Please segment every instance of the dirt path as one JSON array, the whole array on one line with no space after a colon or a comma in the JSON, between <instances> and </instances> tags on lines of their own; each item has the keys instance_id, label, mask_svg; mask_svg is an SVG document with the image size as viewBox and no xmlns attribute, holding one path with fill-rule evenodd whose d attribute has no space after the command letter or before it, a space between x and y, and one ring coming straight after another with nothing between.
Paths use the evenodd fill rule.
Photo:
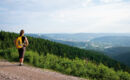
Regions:
<instances>
[{"instance_id":1,"label":"dirt path","mask_svg":"<svg viewBox=\"0 0 130 80\"><path fill-rule=\"evenodd\" d=\"M83 79L76 77L65 75L64 75L60 73L47 70L43 70L39 68L35 68L30 66L18 66L18 63L12 63L5 61L0 61L0 80L86 80L84 79Z\"/></svg>"}]
</instances>

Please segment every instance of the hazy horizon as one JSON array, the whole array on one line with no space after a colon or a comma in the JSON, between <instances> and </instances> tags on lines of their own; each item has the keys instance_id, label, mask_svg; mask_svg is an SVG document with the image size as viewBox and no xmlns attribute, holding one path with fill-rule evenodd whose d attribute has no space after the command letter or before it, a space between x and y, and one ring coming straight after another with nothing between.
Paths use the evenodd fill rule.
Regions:
<instances>
[{"instance_id":1,"label":"hazy horizon","mask_svg":"<svg viewBox=\"0 0 130 80\"><path fill-rule=\"evenodd\" d=\"M32 33L25 31L25 34L130 34L130 32L105 32L107 33L103 32L94 32L96 33L92 32L77 32L77 33L75 32L71 33L73 32L68 33L70 32L63 32L65 33L59 32L52 33L54 32L50 33L46 33L42 32L44 33L40 32L42 33L35 32L37 33ZM15 31L17 32L13 31L3 30L0 30L1 31L10 32L19 33L21 31Z\"/></svg>"}]
</instances>

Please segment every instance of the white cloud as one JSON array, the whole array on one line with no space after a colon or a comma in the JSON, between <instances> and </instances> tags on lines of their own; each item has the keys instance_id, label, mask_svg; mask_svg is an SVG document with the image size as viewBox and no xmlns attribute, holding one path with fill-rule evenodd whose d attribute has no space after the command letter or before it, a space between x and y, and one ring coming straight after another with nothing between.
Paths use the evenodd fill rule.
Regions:
<instances>
[{"instance_id":1,"label":"white cloud","mask_svg":"<svg viewBox=\"0 0 130 80\"><path fill-rule=\"evenodd\" d=\"M83 2L82 5L84 7L88 6L91 2L92 4L92 0L87 0Z\"/></svg>"},{"instance_id":2,"label":"white cloud","mask_svg":"<svg viewBox=\"0 0 130 80\"><path fill-rule=\"evenodd\" d=\"M118 2L122 2L122 0L100 0L100 2L107 3L111 3Z\"/></svg>"},{"instance_id":3,"label":"white cloud","mask_svg":"<svg viewBox=\"0 0 130 80\"><path fill-rule=\"evenodd\" d=\"M124 30L123 28L122 32L128 31L128 29L130 25L130 24L123 24L119 22L124 22L126 20L130 22L130 7L129 3L112 3L114 4L100 5L99 5L92 7L81 8L72 10L71 9L69 10L63 10L55 12L52 18L55 20L53 21L64 21L65 25L67 23L69 24L66 26L70 26L69 23L73 24L75 27L75 31L77 27L77 30L80 30L86 32L91 32L95 31L100 32L119 32L112 29L115 29L120 30L123 26L124 29L124 25L126 27ZM64 17L60 16L63 15L64 15ZM80 24L77 24L78 23Z\"/></svg>"}]
</instances>

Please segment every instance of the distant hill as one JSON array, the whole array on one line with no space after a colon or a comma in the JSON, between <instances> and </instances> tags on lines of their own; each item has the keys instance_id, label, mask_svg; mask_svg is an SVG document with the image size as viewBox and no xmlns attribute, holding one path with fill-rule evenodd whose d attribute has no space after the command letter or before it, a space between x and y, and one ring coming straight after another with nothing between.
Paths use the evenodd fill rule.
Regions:
<instances>
[{"instance_id":1,"label":"distant hill","mask_svg":"<svg viewBox=\"0 0 130 80\"><path fill-rule=\"evenodd\" d=\"M108 48L103 51L105 51L107 55L115 57L113 56L115 56L129 52L130 52L130 47L111 47L113 48Z\"/></svg>"},{"instance_id":2,"label":"distant hill","mask_svg":"<svg viewBox=\"0 0 130 80\"><path fill-rule=\"evenodd\" d=\"M129 66L130 66L130 47L112 47L114 48L109 48L104 50L106 54L114 59L119 61Z\"/></svg>"},{"instance_id":3,"label":"distant hill","mask_svg":"<svg viewBox=\"0 0 130 80\"><path fill-rule=\"evenodd\" d=\"M114 56L114 60L115 59L129 66L130 66L130 52L126 52L128 53L121 54Z\"/></svg>"},{"instance_id":4,"label":"distant hill","mask_svg":"<svg viewBox=\"0 0 130 80\"><path fill-rule=\"evenodd\" d=\"M83 42L89 41L96 38L98 38L108 36L129 36L130 38L130 33L81 33L67 34L62 34L58 33L60 34L40 34L48 37L49 37L56 40L70 41Z\"/></svg>"},{"instance_id":5,"label":"distant hill","mask_svg":"<svg viewBox=\"0 0 130 80\"><path fill-rule=\"evenodd\" d=\"M130 34L128 33L98 33L100 34L96 33L79 33L75 34L40 34L40 36L38 37L45 38L41 36L45 36L48 37L49 41L50 39L50 38L57 42L58 42L72 46L73 46L85 49L98 50L102 51L103 50L107 48L116 47L130 47Z\"/></svg>"},{"instance_id":6,"label":"distant hill","mask_svg":"<svg viewBox=\"0 0 130 80\"><path fill-rule=\"evenodd\" d=\"M45 36L47 35L34 34L26 34L27 36L31 36L32 37L45 39L56 42L64 44L71 46L82 48L84 45L85 47L85 42L81 42L69 41L59 40L53 39L49 37Z\"/></svg>"},{"instance_id":7,"label":"distant hill","mask_svg":"<svg viewBox=\"0 0 130 80\"><path fill-rule=\"evenodd\" d=\"M41 38L50 40L54 40L53 39L44 35L38 34L28 34L30 33L26 34L25 35L37 38Z\"/></svg>"},{"instance_id":8,"label":"distant hill","mask_svg":"<svg viewBox=\"0 0 130 80\"><path fill-rule=\"evenodd\" d=\"M130 36L106 36L104 37L96 38L90 41L95 43L99 43L106 44L104 43L109 44L115 47L116 46L129 47L130 47Z\"/></svg>"}]
</instances>

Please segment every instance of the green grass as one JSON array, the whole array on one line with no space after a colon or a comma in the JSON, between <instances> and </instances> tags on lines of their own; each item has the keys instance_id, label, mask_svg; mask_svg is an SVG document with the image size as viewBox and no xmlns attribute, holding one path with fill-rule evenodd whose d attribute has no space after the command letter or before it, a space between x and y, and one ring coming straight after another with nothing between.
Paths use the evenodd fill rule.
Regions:
<instances>
[{"instance_id":1,"label":"green grass","mask_svg":"<svg viewBox=\"0 0 130 80\"><path fill-rule=\"evenodd\" d=\"M130 75L128 72L118 71L113 70L115 69L109 68L106 66L102 64L96 65L98 64L95 64L90 61L83 60L78 58L72 59L65 58L56 56L57 55L49 54L49 53L46 55L40 55L36 52L30 51L26 51L25 56L25 62L29 64L30 65L41 68L45 69L49 69L57 71L65 74L70 75L86 78L89 79L87 78L94 80L130 80ZM18 61L18 53L16 49L9 49L5 50L0 50L0 56L3 56L1 57L10 61Z\"/></svg>"}]
</instances>

